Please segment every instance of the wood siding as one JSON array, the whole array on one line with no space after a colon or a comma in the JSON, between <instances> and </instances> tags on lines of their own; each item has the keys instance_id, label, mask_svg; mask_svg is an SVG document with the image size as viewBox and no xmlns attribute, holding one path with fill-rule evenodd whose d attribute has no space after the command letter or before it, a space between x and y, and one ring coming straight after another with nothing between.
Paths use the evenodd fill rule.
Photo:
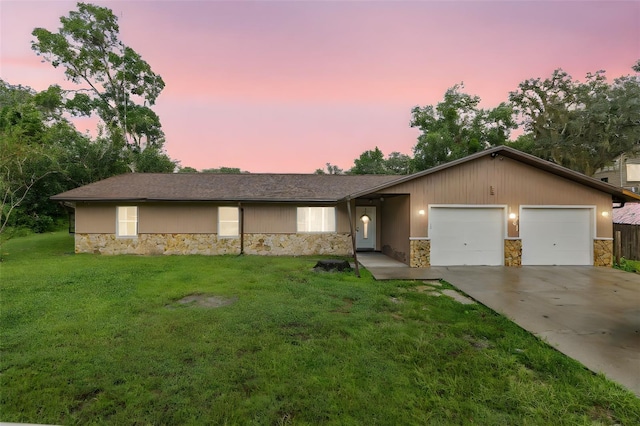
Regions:
<instances>
[{"instance_id":1,"label":"wood siding","mask_svg":"<svg viewBox=\"0 0 640 426\"><path fill-rule=\"evenodd\" d=\"M138 208L138 234L216 234L218 230L218 206L237 206L237 204L185 203L139 203ZM243 204L244 214L244 233L289 234L297 232L297 205L291 204ZM116 206L135 205L131 203L109 204L94 204L78 203L76 207L76 232L91 234L114 234L116 229ZM349 233L349 221L346 204L342 203L336 207L336 233Z\"/></svg>"},{"instance_id":2,"label":"wood siding","mask_svg":"<svg viewBox=\"0 0 640 426\"><path fill-rule=\"evenodd\" d=\"M614 224L614 232L620 231L620 253L614 253L616 257L623 257L630 260L640 260L640 225L620 224ZM618 246L618 242L614 240L614 248Z\"/></svg>"},{"instance_id":3,"label":"wood siding","mask_svg":"<svg viewBox=\"0 0 640 426\"><path fill-rule=\"evenodd\" d=\"M75 233L100 233L115 234L116 230L116 204L95 204L77 203L75 211Z\"/></svg>"},{"instance_id":4,"label":"wood siding","mask_svg":"<svg viewBox=\"0 0 640 426\"><path fill-rule=\"evenodd\" d=\"M217 233L217 206L206 204L198 204L182 203L166 204L155 203L151 204L143 204L139 205L139 210L138 229L140 234L145 234L168 233L174 234L179 233L202 233L206 234Z\"/></svg>"},{"instance_id":5,"label":"wood siding","mask_svg":"<svg viewBox=\"0 0 640 426\"><path fill-rule=\"evenodd\" d=\"M297 218L297 206L293 206L288 204L243 204L244 214L244 233L295 233L297 226L296 222Z\"/></svg>"},{"instance_id":6,"label":"wood siding","mask_svg":"<svg viewBox=\"0 0 640 426\"><path fill-rule=\"evenodd\" d=\"M596 238L612 238L611 215L604 217L600 214L604 211L611 212L612 199L610 195L549 173L508 158L499 156L494 159L487 156L481 158L385 189L383 193L411 194L410 216L411 220L411 237L427 237L428 206L432 204L493 205L503 205L507 207L507 211L519 214L519 208L523 205L573 205L596 206ZM516 226L509 222L508 237L515 238L519 236ZM425 215L418 214L419 210L425 210Z\"/></svg>"},{"instance_id":7,"label":"wood siding","mask_svg":"<svg viewBox=\"0 0 640 426\"><path fill-rule=\"evenodd\" d=\"M381 204L381 233L381 249L383 253L398 260L408 264L410 260L410 201L409 196L397 196L395 197L387 197Z\"/></svg>"}]
</instances>

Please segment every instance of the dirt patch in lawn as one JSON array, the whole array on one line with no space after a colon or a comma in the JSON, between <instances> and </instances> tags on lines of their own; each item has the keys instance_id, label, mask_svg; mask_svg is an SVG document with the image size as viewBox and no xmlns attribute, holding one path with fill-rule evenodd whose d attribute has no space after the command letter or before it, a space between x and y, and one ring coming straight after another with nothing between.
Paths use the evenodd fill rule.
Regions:
<instances>
[{"instance_id":1,"label":"dirt patch in lawn","mask_svg":"<svg viewBox=\"0 0 640 426\"><path fill-rule=\"evenodd\" d=\"M175 302L180 305L185 305L197 307L216 308L230 305L236 302L239 299L236 297L232 297L218 296L202 294L194 294L183 297ZM171 308L175 308L175 305L168 305L167 307Z\"/></svg>"}]
</instances>

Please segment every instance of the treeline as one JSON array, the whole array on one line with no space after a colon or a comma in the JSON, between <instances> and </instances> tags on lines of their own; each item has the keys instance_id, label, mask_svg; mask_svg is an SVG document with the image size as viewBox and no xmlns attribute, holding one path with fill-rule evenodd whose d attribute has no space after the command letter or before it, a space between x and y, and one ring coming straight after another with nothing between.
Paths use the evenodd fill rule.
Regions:
<instances>
[{"instance_id":1,"label":"treeline","mask_svg":"<svg viewBox=\"0 0 640 426\"><path fill-rule=\"evenodd\" d=\"M351 169L345 171L329 163L325 169L317 169L315 173L386 174L406 174L423 170L499 145L507 145L588 175L611 163L623 153L637 154L640 138L640 60L633 67L634 75L621 76L608 83L604 70L588 74L583 82L575 80L559 68L547 79L533 78L520 83L517 89L509 94L509 99L492 109L479 108L480 97L463 93L463 85L456 85L447 90L442 101L435 105L417 106L411 110L411 127L419 129L420 134L411 156L394 151L387 157L376 147L361 154ZM520 135L513 140L512 133L517 130Z\"/></svg>"},{"instance_id":2,"label":"treeline","mask_svg":"<svg viewBox=\"0 0 640 426\"><path fill-rule=\"evenodd\" d=\"M48 201L51 195L127 171L148 172L173 172L178 165L164 152L164 137L159 118L151 108L164 87L164 82L140 55L120 41L117 18L110 9L78 2L77 9L60 18L61 26L56 33L37 27L33 32L32 50L46 62L57 68L62 68L67 79L74 87L65 91L56 84L41 92L0 80L0 234L9 229L25 227L41 232L51 229L56 218L64 215L64 208ZM71 122L72 117L94 117L99 119L98 135L94 137L78 132Z\"/></svg>"}]
</instances>

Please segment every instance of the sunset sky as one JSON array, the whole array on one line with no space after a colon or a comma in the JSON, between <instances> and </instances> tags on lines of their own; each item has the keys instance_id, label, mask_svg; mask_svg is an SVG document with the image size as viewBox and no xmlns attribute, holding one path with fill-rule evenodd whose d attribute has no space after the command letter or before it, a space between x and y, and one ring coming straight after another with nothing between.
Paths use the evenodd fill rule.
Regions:
<instances>
[{"instance_id":1,"label":"sunset sky","mask_svg":"<svg viewBox=\"0 0 640 426\"><path fill-rule=\"evenodd\" d=\"M119 18L121 40L138 52L167 83L155 107L166 134L168 154L183 165L197 168L236 167L253 172L311 172L329 162L347 170L363 151L379 147L386 155L394 151L410 154L419 132L409 127L411 107L438 103L448 87L464 82L465 92L482 97L482 107L495 107L526 78L550 76L553 70L561 67L576 79L583 80L586 73L604 69L610 79L632 73L631 67L640 57L640 1L214 1L92 1L111 9ZM60 26L59 18L75 8L73 1L0 1L0 77L8 82L42 90L55 83L69 89L74 85L63 80L63 70L42 62L30 48L32 30L38 26L54 31Z\"/></svg>"}]
</instances>

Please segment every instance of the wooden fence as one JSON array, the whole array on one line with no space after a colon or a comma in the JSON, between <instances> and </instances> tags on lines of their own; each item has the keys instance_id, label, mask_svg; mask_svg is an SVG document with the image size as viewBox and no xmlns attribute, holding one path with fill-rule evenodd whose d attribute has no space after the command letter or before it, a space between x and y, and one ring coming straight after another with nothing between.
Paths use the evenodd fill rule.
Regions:
<instances>
[{"instance_id":1,"label":"wooden fence","mask_svg":"<svg viewBox=\"0 0 640 426\"><path fill-rule=\"evenodd\" d=\"M640 260L640 225L620 224L614 224L614 256L618 256L631 260ZM618 231L620 231L620 242L617 241ZM617 252L619 246L620 253Z\"/></svg>"}]
</instances>

